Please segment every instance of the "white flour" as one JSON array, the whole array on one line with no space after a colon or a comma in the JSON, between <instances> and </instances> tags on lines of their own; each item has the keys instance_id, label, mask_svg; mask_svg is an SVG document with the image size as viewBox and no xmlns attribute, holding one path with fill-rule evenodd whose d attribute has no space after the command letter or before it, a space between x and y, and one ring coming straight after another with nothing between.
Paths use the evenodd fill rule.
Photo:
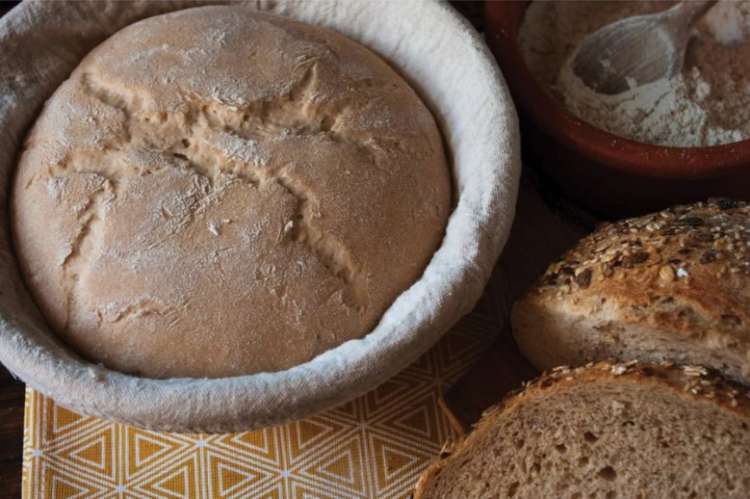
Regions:
<instances>
[{"instance_id":1,"label":"white flour","mask_svg":"<svg viewBox=\"0 0 750 499\"><path fill-rule=\"evenodd\" d=\"M533 2L528 8L519 39L525 59L532 72L555 96L563 100L569 111L591 124L615 134L638 141L669 146L706 146L737 142L750 136L750 1L725 0L716 5L701 22L687 52L685 67L681 75L640 86L632 81L630 90L616 95L598 94L584 85L571 69L570 62L579 44L588 34L609 23L627 16L658 11L672 5L664 2Z\"/></svg>"}]
</instances>

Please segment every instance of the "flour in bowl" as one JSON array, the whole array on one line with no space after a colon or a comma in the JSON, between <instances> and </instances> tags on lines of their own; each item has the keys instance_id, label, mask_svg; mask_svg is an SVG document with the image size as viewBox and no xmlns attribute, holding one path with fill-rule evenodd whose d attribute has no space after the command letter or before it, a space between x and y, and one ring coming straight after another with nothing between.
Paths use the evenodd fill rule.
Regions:
<instances>
[{"instance_id":1,"label":"flour in bowl","mask_svg":"<svg viewBox=\"0 0 750 499\"><path fill-rule=\"evenodd\" d=\"M680 147L710 146L735 142L750 138L750 0L719 2L696 26L696 35L689 45L682 73L670 79L663 79L643 85L633 80L630 90L614 95L599 94L588 88L573 72L570 64L578 47L586 36L607 24L626 17L660 11L675 4L655 1L629 2L533 2L528 8L518 39L526 62L533 74L553 95L563 101L568 110L586 122L620 136L646 143Z\"/></svg>"}]
</instances>

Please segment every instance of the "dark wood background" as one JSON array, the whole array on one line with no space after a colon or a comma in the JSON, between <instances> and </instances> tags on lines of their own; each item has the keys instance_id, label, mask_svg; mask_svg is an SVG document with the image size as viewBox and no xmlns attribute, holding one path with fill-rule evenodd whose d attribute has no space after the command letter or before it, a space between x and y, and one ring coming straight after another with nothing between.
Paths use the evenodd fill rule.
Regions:
<instances>
[{"instance_id":1,"label":"dark wood background","mask_svg":"<svg viewBox=\"0 0 750 499\"><path fill-rule=\"evenodd\" d=\"M21 479L24 401L25 386L11 375L4 367L0 366L0 497L21 497ZM482 1L460 1L451 3L481 30L482 26ZM0 1L0 18L19 2ZM65 8L61 1L60 8Z\"/></svg>"},{"instance_id":2,"label":"dark wood background","mask_svg":"<svg viewBox=\"0 0 750 499\"><path fill-rule=\"evenodd\" d=\"M21 477L24 407L24 400L25 388L24 384L14 378L5 368L0 365L0 497L21 497ZM1 1L0 6L0 18L19 2Z\"/></svg>"}]
</instances>

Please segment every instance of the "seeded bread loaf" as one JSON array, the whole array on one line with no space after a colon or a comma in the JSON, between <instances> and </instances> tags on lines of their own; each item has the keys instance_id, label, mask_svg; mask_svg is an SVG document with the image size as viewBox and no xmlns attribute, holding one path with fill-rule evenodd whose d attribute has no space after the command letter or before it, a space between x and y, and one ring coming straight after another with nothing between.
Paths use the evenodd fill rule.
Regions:
<instances>
[{"instance_id":1,"label":"seeded bread loaf","mask_svg":"<svg viewBox=\"0 0 750 499\"><path fill-rule=\"evenodd\" d=\"M638 359L655 362L670 360L674 362L705 365L719 370L733 379L750 382L750 207L745 203L726 200L712 200L705 203L677 207L646 216L603 225L547 269L539 283L514 305L512 314L513 334L523 354L540 370L563 364L580 365L589 361L611 358Z\"/></svg>"},{"instance_id":2,"label":"seeded bread loaf","mask_svg":"<svg viewBox=\"0 0 750 499\"><path fill-rule=\"evenodd\" d=\"M525 390L487 411L472 432L423 474L417 485L415 499L503 497L508 498L608 498L745 498L750 488L750 471L746 468L750 454L750 399L745 388L708 373L705 368L690 366L619 364L601 362L576 369L558 368L527 386Z\"/></svg>"},{"instance_id":3,"label":"seeded bread loaf","mask_svg":"<svg viewBox=\"0 0 750 499\"><path fill-rule=\"evenodd\" d=\"M20 161L11 204L16 249L28 286L53 329L82 356L120 371L151 377L216 377L281 370L301 363L348 340L367 335L396 297L418 279L441 241L451 204L450 176L438 128L431 114L412 88L385 62L366 48L334 32L239 6L215 6L190 9L146 19L123 29L90 53L47 103L29 136Z\"/></svg>"}]
</instances>

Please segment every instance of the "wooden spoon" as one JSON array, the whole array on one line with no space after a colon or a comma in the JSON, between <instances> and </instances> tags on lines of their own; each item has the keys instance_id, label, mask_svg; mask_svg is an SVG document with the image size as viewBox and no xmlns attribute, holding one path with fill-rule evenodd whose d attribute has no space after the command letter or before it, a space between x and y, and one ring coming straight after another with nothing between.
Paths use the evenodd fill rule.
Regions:
<instances>
[{"instance_id":1,"label":"wooden spoon","mask_svg":"<svg viewBox=\"0 0 750 499\"><path fill-rule=\"evenodd\" d=\"M664 78L671 78L682 70L687 46L695 23L715 4L717 0L697 0L682 2L667 10L653 14L629 17L607 25L588 36L581 44L573 62L573 71L587 86L602 94L617 94L632 88Z\"/></svg>"}]
</instances>

